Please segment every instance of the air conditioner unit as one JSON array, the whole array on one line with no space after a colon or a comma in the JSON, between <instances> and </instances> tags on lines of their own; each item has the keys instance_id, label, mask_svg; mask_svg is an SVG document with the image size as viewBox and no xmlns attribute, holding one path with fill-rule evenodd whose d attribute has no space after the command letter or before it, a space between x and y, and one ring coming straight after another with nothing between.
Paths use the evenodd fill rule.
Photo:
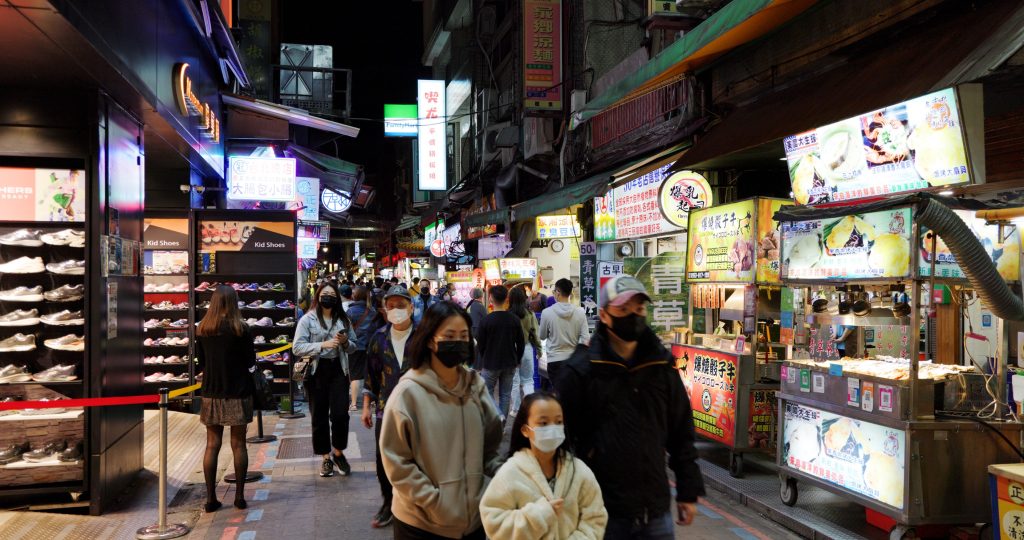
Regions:
<instances>
[{"instance_id":1,"label":"air conditioner unit","mask_svg":"<svg viewBox=\"0 0 1024 540\"><path fill-rule=\"evenodd\" d=\"M553 152L552 143L554 139L554 130L552 120L547 118L527 117L523 119L523 146L524 158L528 159L533 156Z\"/></svg>"},{"instance_id":2,"label":"air conditioner unit","mask_svg":"<svg viewBox=\"0 0 1024 540\"><path fill-rule=\"evenodd\" d=\"M487 127L484 132L482 137L483 157L483 163L485 164L492 160L499 153L502 148L515 147L518 143L518 132L510 122L503 122Z\"/></svg>"}]
</instances>

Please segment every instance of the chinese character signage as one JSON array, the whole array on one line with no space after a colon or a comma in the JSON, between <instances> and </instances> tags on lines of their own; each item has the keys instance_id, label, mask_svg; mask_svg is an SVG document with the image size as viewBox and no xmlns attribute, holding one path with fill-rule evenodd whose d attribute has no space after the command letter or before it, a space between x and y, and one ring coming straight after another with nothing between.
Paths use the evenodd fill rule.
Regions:
<instances>
[{"instance_id":1,"label":"chinese character signage","mask_svg":"<svg viewBox=\"0 0 1024 540\"><path fill-rule=\"evenodd\" d=\"M789 279L839 280L857 279L900 278L909 276L911 256L911 208L895 209L828 219L782 223L782 259L784 276Z\"/></svg>"},{"instance_id":2,"label":"chinese character signage","mask_svg":"<svg viewBox=\"0 0 1024 540\"><path fill-rule=\"evenodd\" d=\"M300 221L297 222L297 238L315 240L319 242L328 242L330 237L330 223L326 221Z\"/></svg>"},{"instance_id":3,"label":"chinese character signage","mask_svg":"<svg viewBox=\"0 0 1024 540\"><path fill-rule=\"evenodd\" d=\"M763 199L757 199L757 241L755 245L756 257L756 278L758 283L780 283L780 273L781 235L778 222L773 219L775 212L779 210L785 201L778 199Z\"/></svg>"},{"instance_id":4,"label":"chinese character signage","mask_svg":"<svg viewBox=\"0 0 1024 540\"><path fill-rule=\"evenodd\" d=\"M4 167L0 169L3 180L0 184L0 221L35 221L84 222L86 205L84 171L78 170L58 170Z\"/></svg>"},{"instance_id":5,"label":"chinese character signage","mask_svg":"<svg viewBox=\"0 0 1024 540\"><path fill-rule=\"evenodd\" d=\"M597 249L595 242L585 242L580 244L580 300L588 319L596 319L597 317L599 286L598 273Z\"/></svg>"},{"instance_id":6,"label":"chinese character signage","mask_svg":"<svg viewBox=\"0 0 1024 540\"><path fill-rule=\"evenodd\" d=\"M621 261L599 261L597 265L598 279L598 284L599 288L605 286L603 285L613 277L624 273L624 263Z\"/></svg>"},{"instance_id":7,"label":"chinese character signage","mask_svg":"<svg viewBox=\"0 0 1024 540\"><path fill-rule=\"evenodd\" d=\"M667 234L686 229L690 210L709 207L712 203L712 191L709 184L701 175L688 171L683 171L667 176L671 163L633 179L609 191L607 195L595 199L595 237L597 241L620 240Z\"/></svg>"},{"instance_id":8,"label":"chinese character signage","mask_svg":"<svg viewBox=\"0 0 1024 540\"><path fill-rule=\"evenodd\" d=\"M679 252L669 252L653 257L633 257L624 259L622 273L633 276L643 283L651 299L651 303L648 310L648 323L656 332L669 331L674 327L688 325L688 285L684 283L685 253Z\"/></svg>"},{"instance_id":9,"label":"chinese character signage","mask_svg":"<svg viewBox=\"0 0 1024 540\"><path fill-rule=\"evenodd\" d=\"M751 283L755 276L755 256L757 255L754 244L756 223L755 218L755 200L747 200L729 204L691 212L689 216L687 274L688 281L733 282Z\"/></svg>"},{"instance_id":10,"label":"chinese character signage","mask_svg":"<svg viewBox=\"0 0 1024 540\"><path fill-rule=\"evenodd\" d=\"M904 500L904 475L906 448L906 437L904 431L850 418L792 402L785 402L782 460L786 466L895 508L902 509Z\"/></svg>"},{"instance_id":11,"label":"chinese character signage","mask_svg":"<svg viewBox=\"0 0 1024 540\"><path fill-rule=\"evenodd\" d=\"M485 278L489 284L501 284L501 266L498 259L491 259L482 261Z\"/></svg>"},{"instance_id":12,"label":"chinese character signage","mask_svg":"<svg viewBox=\"0 0 1024 540\"><path fill-rule=\"evenodd\" d=\"M561 0L523 0L524 78L524 109L529 110L560 110L562 106L562 98L561 23Z\"/></svg>"},{"instance_id":13,"label":"chinese character signage","mask_svg":"<svg viewBox=\"0 0 1024 540\"><path fill-rule=\"evenodd\" d=\"M418 108L416 104L384 104L384 135L387 137L416 137L418 134Z\"/></svg>"},{"instance_id":14,"label":"chinese character signage","mask_svg":"<svg viewBox=\"0 0 1024 540\"><path fill-rule=\"evenodd\" d=\"M989 470L994 475L996 494L996 505L995 512L998 517L998 525L1001 534L997 538L1009 540L1024 540L1024 485L1003 475L1003 470ZM1008 466L998 465L992 468L1002 469Z\"/></svg>"},{"instance_id":15,"label":"chinese character signage","mask_svg":"<svg viewBox=\"0 0 1024 540\"><path fill-rule=\"evenodd\" d=\"M542 240L558 238L571 238L580 236L580 226L575 215L548 215L536 217L536 226L537 238Z\"/></svg>"},{"instance_id":16,"label":"chinese character signage","mask_svg":"<svg viewBox=\"0 0 1024 540\"><path fill-rule=\"evenodd\" d=\"M335 214L339 214L348 210L351 206L351 196L346 192L338 191L332 188L325 187L320 194L320 201L324 209L330 213Z\"/></svg>"},{"instance_id":17,"label":"chinese character signage","mask_svg":"<svg viewBox=\"0 0 1024 540\"><path fill-rule=\"evenodd\" d=\"M748 421L748 445L753 448L776 448L777 444L776 431L776 424L778 404L776 390L750 390L750 411Z\"/></svg>"},{"instance_id":18,"label":"chinese character signage","mask_svg":"<svg viewBox=\"0 0 1024 540\"><path fill-rule=\"evenodd\" d=\"M416 188L422 191L441 191L447 189L446 103L445 82L441 80L418 80L418 87L418 172L419 184Z\"/></svg>"},{"instance_id":19,"label":"chinese character signage","mask_svg":"<svg viewBox=\"0 0 1024 540\"><path fill-rule=\"evenodd\" d=\"M296 177L296 199L287 206L289 210L297 211L297 218L301 220L315 221L319 219L319 209L320 207L318 199L321 195L320 190L320 182L318 178L308 177Z\"/></svg>"},{"instance_id":20,"label":"chinese character signage","mask_svg":"<svg viewBox=\"0 0 1024 540\"><path fill-rule=\"evenodd\" d=\"M783 140L795 200L800 204L818 204L883 196L935 187L962 184L972 181L956 91L950 88L786 138Z\"/></svg>"},{"instance_id":21,"label":"chinese character signage","mask_svg":"<svg viewBox=\"0 0 1024 540\"><path fill-rule=\"evenodd\" d=\"M518 280L535 279L537 275L537 260L524 258L516 259L503 259L499 259L500 277L503 280Z\"/></svg>"},{"instance_id":22,"label":"chinese character signage","mask_svg":"<svg viewBox=\"0 0 1024 540\"><path fill-rule=\"evenodd\" d=\"M1003 279L1007 281L1016 281L1021 280L1019 254L1020 256L1021 239L1018 227L1004 228L1005 238L999 238L999 227L995 225L987 225L984 219L975 218L973 211L954 210L975 235L988 252ZM941 237L935 238L937 255L935 262L935 271L937 276L947 278L962 278L966 277L956 260ZM927 277L931 275L932 250L933 232L921 225L918 258L918 271L920 276Z\"/></svg>"},{"instance_id":23,"label":"chinese character signage","mask_svg":"<svg viewBox=\"0 0 1024 540\"><path fill-rule=\"evenodd\" d=\"M732 447L736 428L736 408L738 377L739 377L737 356L728 353L687 346L673 346L673 351L677 356L677 364L686 366L686 378L689 382L688 389L694 420L696 434Z\"/></svg>"},{"instance_id":24,"label":"chinese character signage","mask_svg":"<svg viewBox=\"0 0 1024 540\"><path fill-rule=\"evenodd\" d=\"M269 158L237 156L229 158L228 185L227 198L233 200L251 200L293 202L296 197L296 163L294 158Z\"/></svg>"}]
</instances>

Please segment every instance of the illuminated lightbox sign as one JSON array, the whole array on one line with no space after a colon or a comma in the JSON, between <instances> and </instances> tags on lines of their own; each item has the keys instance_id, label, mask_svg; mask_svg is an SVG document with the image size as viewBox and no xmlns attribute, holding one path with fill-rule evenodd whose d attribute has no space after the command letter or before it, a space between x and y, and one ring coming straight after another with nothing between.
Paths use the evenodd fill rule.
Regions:
<instances>
[{"instance_id":1,"label":"illuminated lightbox sign","mask_svg":"<svg viewBox=\"0 0 1024 540\"><path fill-rule=\"evenodd\" d=\"M325 188L321 193L321 204L325 210L333 214L338 214L343 213L351 207L352 202L351 197L348 193L339 191L329 188Z\"/></svg>"},{"instance_id":2,"label":"illuminated lightbox sign","mask_svg":"<svg viewBox=\"0 0 1024 540\"><path fill-rule=\"evenodd\" d=\"M419 191L439 191L447 189L446 112L446 95L445 82L441 80L418 80L418 163Z\"/></svg>"},{"instance_id":3,"label":"illuminated lightbox sign","mask_svg":"<svg viewBox=\"0 0 1024 540\"><path fill-rule=\"evenodd\" d=\"M418 134L418 108L416 104L384 104L384 132L385 136L396 137L416 137Z\"/></svg>"},{"instance_id":4,"label":"illuminated lightbox sign","mask_svg":"<svg viewBox=\"0 0 1024 540\"><path fill-rule=\"evenodd\" d=\"M259 158L238 156L229 158L228 194L227 198L233 200L251 200L293 202L296 198L296 163L294 158Z\"/></svg>"}]
</instances>

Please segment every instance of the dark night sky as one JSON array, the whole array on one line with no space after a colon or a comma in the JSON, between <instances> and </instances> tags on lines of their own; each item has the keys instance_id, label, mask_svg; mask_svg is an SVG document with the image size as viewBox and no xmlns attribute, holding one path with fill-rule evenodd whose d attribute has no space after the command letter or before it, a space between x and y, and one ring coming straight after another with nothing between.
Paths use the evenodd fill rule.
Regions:
<instances>
[{"instance_id":1,"label":"dark night sky","mask_svg":"<svg viewBox=\"0 0 1024 540\"><path fill-rule=\"evenodd\" d=\"M333 45L334 68L353 69L352 117L382 120L384 103L414 103L416 96L416 80L431 73L420 64L422 53L422 3L405 0L386 2L378 0L363 1L343 0L281 0L281 42ZM345 137L339 140L340 158L366 166L367 177L376 176L373 183L379 190L389 190L394 158L393 149L395 144L408 144L408 139L384 139L382 121L353 120L349 122L362 130L356 140Z\"/></svg>"}]
</instances>

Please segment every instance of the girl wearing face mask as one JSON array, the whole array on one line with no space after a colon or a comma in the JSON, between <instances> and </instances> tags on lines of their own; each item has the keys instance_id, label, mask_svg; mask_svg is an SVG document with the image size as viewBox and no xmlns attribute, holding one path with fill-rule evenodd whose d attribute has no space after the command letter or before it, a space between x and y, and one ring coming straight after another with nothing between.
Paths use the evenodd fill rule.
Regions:
<instances>
[{"instance_id":1,"label":"girl wearing face mask","mask_svg":"<svg viewBox=\"0 0 1024 540\"><path fill-rule=\"evenodd\" d=\"M537 392L525 397L512 427L508 461L501 468L488 487L480 503L481 516L486 533L491 540L530 540L539 539L558 540L569 539L578 540L603 538L608 517L597 480L589 468L569 452L565 438L562 408L555 395L545 392Z\"/></svg>"},{"instance_id":2,"label":"girl wearing face mask","mask_svg":"<svg viewBox=\"0 0 1024 540\"><path fill-rule=\"evenodd\" d=\"M326 477L333 476L335 464L343 476L348 476L352 469L343 453L347 447L349 419L349 369L348 354L354 352L356 348L349 319L342 309L337 288L329 282L325 282L316 291L310 311L299 320L293 342L293 353L298 357L309 357L313 359L304 382L309 401L314 452L324 457L319 476Z\"/></svg>"},{"instance_id":3,"label":"girl wearing face mask","mask_svg":"<svg viewBox=\"0 0 1024 540\"><path fill-rule=\"evenodd\" d=\"M484 539L478 507L485 483L485 475L492 476L500 463L501 422L481 376L465 365L473 361L474 349L470 334L470 318L462 308L451 302L440 302L428 307L412 338L408 353L409 369L388 398L382 421L380 447L383 465L393 489L394 538L398 540L456 538Z\"/></svg>"}]
</instances>

